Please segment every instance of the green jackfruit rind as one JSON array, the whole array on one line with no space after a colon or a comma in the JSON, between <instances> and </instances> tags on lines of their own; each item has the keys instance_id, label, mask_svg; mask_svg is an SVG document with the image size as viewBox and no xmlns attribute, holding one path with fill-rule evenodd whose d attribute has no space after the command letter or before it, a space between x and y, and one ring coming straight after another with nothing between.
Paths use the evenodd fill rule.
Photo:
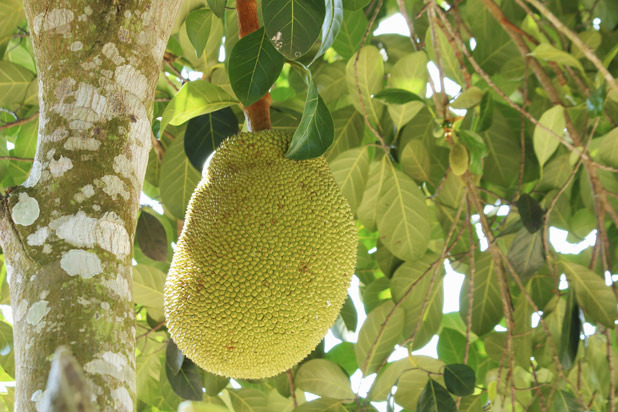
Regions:
<instances>
[{"instance_id":1,"label":"green jackfruit rind","mask_svg":"<svg viewBox=\"0 0 618 412\"><path fill-rule=\"evenodd\" d=\"M335 181L324 158L299 161L284 158L291 136L273 131L240 134L227 139L214 155L188 206L184 228L176 249L165 286L164 297L167 326L172 338L183 353L208 372L235 378L258 379L273 376L295 365L313 350L333 324L345 299L356 261L357 235L351 210Z\"/></svg>"}]
</instances>

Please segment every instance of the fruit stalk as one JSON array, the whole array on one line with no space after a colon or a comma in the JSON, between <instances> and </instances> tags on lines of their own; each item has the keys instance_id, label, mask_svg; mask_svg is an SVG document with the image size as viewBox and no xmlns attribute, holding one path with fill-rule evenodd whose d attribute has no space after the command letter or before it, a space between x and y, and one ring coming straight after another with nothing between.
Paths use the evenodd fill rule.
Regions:
<instances>
[{"instance_id":1,"label":"fruit stalk","mask_svg":"<svg viewBox=\"0 0 618 412\"><path fill-rule=\"evenodd\" d=\"M254 131L267 130L271 129L270 112L270 108L271 100L270 93L267 92L260 100L249 106L243 108L249 131ZM239 39L259 29L259 23L257 13L257 0L237 0L236 5L239 29Z\"/></svg>"}]
</instances>

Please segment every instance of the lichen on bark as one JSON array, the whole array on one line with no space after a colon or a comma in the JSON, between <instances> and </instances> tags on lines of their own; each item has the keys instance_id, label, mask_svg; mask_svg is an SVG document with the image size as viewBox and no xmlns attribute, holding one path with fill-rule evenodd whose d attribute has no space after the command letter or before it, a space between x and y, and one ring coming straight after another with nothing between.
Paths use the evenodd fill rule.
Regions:
<instances>
[{"instance_id":1,"label":"lichen on bark","mask_svg":"<svg viewBox=\"0 0 618 412\"><path fill-rule=\"evenodd\" d=\"M24 4L34 48L38 74L40 115L37 151L30 176L22 186L13 188L3 197L0 240L10 276L11 304L13 309L16 368L16 411L34 411L42 407L47 377L55 349L62 344L69 347L82 367L92 400L101 410L133 411L135 402L135 324L131 287L131 264L134 232L150 144L152 103L161 61L181 0L117 1L92 2L75 0L25 0Z\"/></svg>"}]
</instances>

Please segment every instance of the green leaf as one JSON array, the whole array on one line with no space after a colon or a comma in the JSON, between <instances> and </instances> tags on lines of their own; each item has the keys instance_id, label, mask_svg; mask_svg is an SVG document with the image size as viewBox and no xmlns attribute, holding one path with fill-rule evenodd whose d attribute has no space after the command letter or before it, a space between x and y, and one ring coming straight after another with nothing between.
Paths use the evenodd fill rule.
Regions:
<instances>
[{"instance_id":1,"label":"green leaf","mask_svg":"<svg viewBox=\"0 0 618 412\"><path fill-rule=\"evenodd\" d=\"M614 167L618 167L618 127L613 129L601 138L601 142L599 148L599 154L601 161L606 164Z\"/></svg>"},{"instance_id":2,"label":"green leaf","mask_svg":"<svg viewBox=\"0 0 618 412\"><path fill-rule=\"evenodd\" d=\"M365 46L359 51L358 63L355 57L351 58L348 62L346 68L346 78L349 92L353 105L361 114L366 115L374 122L378 124L384 107L382 103L371 98L371 96L377 94L382 88L383 83L384 67L382 56L377 48L373 46ZM356 74L358 77L358 89L356 82ZM363 103L366 114L361 105L361 99Z\"/></svg>"},{"instance_id":3,"label":"green leaf","mask_svg":"<svg viewBox=\"0 0 618 412\"><path fill-rule=\"evenodd\" d=\"M140 352L136 358L137 394L138 400L150 404L155 404L161 397L159 390L159 382L161 375L161 355L165 354L161 349L165 346L164 342L157 342L146 338L146 343L139 346Z\"/></svg>"},{"instance_id":4,"label":"green leaf","mask_svg":"<svg viewBox=\"0 0 618 412\"><path fill-rule=\"evenodd\" d=\"M328 108L319 95L313 79L309 79L310 83L304 110L301 122L294 134L286 155L287 158L301 160L312 158L323 154L332 143L334 135L334 125L332 117Z\"/></svg>"},{"instance_id":5,"label":"green leaf","mask_svg":"<svg viewBox=\"0 0 618 412\"><path fill-rule=\"evenodd\" d=\"M175 393L184 399L201 401L203 397L203 387L199 369L190 359L185 358L180 369L177 374L173 374L169 364L166 361L166 375L171 386Z\"/></svg>"},{"instance_id":6,"label":"green leaf","mask_svg":"<svg viewBox=\"0 0 618 412\"><path fill-rule=\"evenodd\" d=\"M313 75L319 93L329 107L336 107L337 103L343 98L348 97L340 91L347 89L346 88L346 63L342 61L337 61L331 64L323 64L319 66ZM345 107L347 108L337 110L340 111L353 109L350 107Z\"/></svg>"},{"instance_id":7,"label":"green leaf","mask_svg":"<svg viewBox=\"0 0 618 412\"><path fill-rule=\"evenodd\" d=\"M309 392L324 397L328 397L338 399L353 399L355 395L351 388L349 379L340 367L331 361L324 359L312 359L302 364L296 373L294 380L298 388L306 392Z\"/></svg>"},{"instance_id":8,"label":"green leaf","mask_svg":"<svg viewBox=\"0 0 618 412\"><path fill-rule=\"evenodd\" d=\"M489 253L484 253L475 258L474 288L472 292L474 301L472 308L472 321L471 328L474 333L478 335L483 335L493 330L494 326L503 318L502 301L495 272L495 263ZM467 273L460 295L460 314L463 319L467 319L467 313L469 305L468 297L469 279L470 274Z\"/></svg>"},{"instance_id":9,"label":"green leaf","mask_svg":"<svg viewBox=\"0 0 618 412\"><path fill-rule=\"evenodd\" d=\"M343 401L338 399L324 398L320 398L310 402L306 402L293 409L293 412L348 412L348 409L343 405Z\"/></svg>"},{"instance_id":10,"label":"green leaf","mask_svg":"<svg viewBox=\"0 0 618 412\"><path fill-rule=\"evenodd\" d=\"M348 295L345 300L341 310L340 315L345 325L348 330L354 332L357 326L357 315L356 310L352 301L349 295Z\"/></svg>"},{"instance_id":11,"label":"green leaf","mask_svg":"<svg viewBox=\"0 0 618 412\"><path fill-rule=\"evenodd\" d=\"M463 334L453 329L447 327L443 327L440 333L437 347L437 351L439 359L447 363L463 363L465 354L465 350L466 340Z\"/></svg>"},{"instance_id":12,"label":"green leaf","mask_svg":"<svg viewBox=\"0 0 618 412\"><path fill-rule=\"evenodd\" d=\"M212 19L211 18L212 11L205 8L194 10L189 13L186 18L186 22L185 26L187 34L194 48L197 58L201 57L209 37Z\"/></svg>"},{"instance_id":13,"label":"green leaf","mask_svg":"<svg viewBox=\"0 0 618 412\"><path fill-rule=\"evenodd\" d=\"M557 390L552 400L552 404L554 412L579 412L583 411L587 409L582 406L574 395L568 392L561 390Z\"/></svg>"},{"instance_id":14,"label":"green leaf","mask_svg":"<svg viewBox=\"0 0 618 412\"><path fill-rule=\"evenodd\" d=\"M239 132L238 119L231 108L227 107L213 112L196 117L190 120L187 126L184 138L184 151L192 165L199 171L201 171L206 160L218 147L226 138Z\"/></svg>"},{"instance_id":15,"label":"green leaf","mask_svg":"<svg viewBox=\"0 0 618 412\"><path fill-rule=\"evenodd\" d=\"M173 98L167 106L162 117L160 130L163 132L168 124L179 125L196 116L212 112L232 105L238 102L227 94L223 89L204 80L196 80L185 84Z\"/></svg>"},{"instance_id":16,"label":"green leaf","mask_svg":"<svg viewBox=\"0 0 618 412\"><path fill-rule=\"evenodd\" d=\"M151 259L158 261L167 261L168 253L168 245L166 233L164 227L158 219L145 211L142 211L138 220L136 231L136 237L139 247L145 255Z\"/></svg>"},{"instance_id":17,"label":"green leaf","mask_svg":"<svg viewBox=\"0 0 618 412\"><path fill-rule=\"evenodd\" d=\"M573 290L569 290L567 297L567 305L562 324L562 329L559 356L560 362L563 368L569 370L573 365L576 357L580 339L581 327L581 322L579 314L579 307L575 299L575 293Z\"/></svg>"},{"instance_id":18,"label":"green leaf","mask_svg":"<svg viewBox=\"0 0 618 412\"><path fill-rule=\"evenodd\" d=\"M133 275L133 292L134 302L140 305L146 306L151 316L156 319L163 319L163 290L166 276L163 272L153 267L139 264L132 267Z\"/></svg>"},{"instance_id":19,"label":"green leaf","mask_svg":"<svg viewBox=\"0 0 618 412\"><path fill-rule=\"evenodd\" d=\"M613 328L615 320L617 316L617 303L616 298L611 288L605 284L603 278L584 266L569 262L564 261L560 263L560 268L566 275L568 282L574 287L577 301L584 311L588 318L609 328Z\"/></svg>"},{"instance_id":20,"label":"green leaf","mask_svg":"<svg viewBox=\"0 0 618 412\"><path fill-rule=\"evenodd\" d=\"M348 59L353 56L360 46L362 42L363 36L368 24L368 21L363 10L349 11L351 10L344 10L342 24L338 35L332 45L333 49L341 56L346 59Z\"/></svg>"},{"instance_id":21,"label":"green leaf","mask_svg":"<svg viewBox=\"0 0 618 412\"><path fill-rule=\"evenodd\" d=\"M413 93L403 89L391 88L387 89L384 89L373 96L374 98L382 100L386 103L400 105L411 102L416 101L424 103L424 100L419 96Z\"/></svg>"},{"instance_id":22,"label":"green leaf","mask_svg":"<svg viewBox=\"0 0 618 412\"><path fill-rule=\"evenodd\" d=\"M545 262L545 258L543 242L543 231L538 231L532 234L526 229L522 228L518 232L509 249L507 255L509 261L520 278L524 283L528 281Z\"/></svg>"},{"instance_id":23,"label":"green leaf","mask_svg":"<svg viewBox=\"0 0 618 412\"><path fill-rule=\"evenodd\" d=\"M207 0L207 3L209 7L215 15L219 18L223 18L227 1L228 0Z\"/></svg>"},{"instance_id":24,"label":"green leaf","mask_svg":"<svg viewBox=\"0 0 618 412\"><path fill-rule=\"evenodd\" d=\"M397 383L397 391L394 397L395 401L400 405L411 410L416 410L419 398L425 387L428 381L428 373L420 369L412 369L404 372L399 379ZM414 363L409 360L405 360L410 364Z\"/></svg>"},{"instance_id":25,"label":"green leaf","mask_svg":"<svg viewBox=\"0 0 618 412\"><path fill-rule=\"evenodd\" d=\"M277 78L283 67L284 58L267 39L265 29L261 28L238 40L232 50L229 58L228 73L231 85L238 99L246 106L253 104L266 94Z\"/></svg>"},{"instance_id":26,"label":"green leaf","mask_svg":"<svg viewBox=\"0 0 618 412\"><path fill-rule=\"evenodd\" d=\"M408 175L417 181L422 182L430 182L430 166L431 162L430 155L422 140L418 139L414 139L407 143L402 152L400 161L403 171Z\"/></svg>"},{"instance_id":27,"label":"green leaf","mask_svg":"<svg viewBox=\"0 0 618 412\"><path fill-rule=\"evenodd\" d=\"M503 110L499 110L495 107L492 126L486 131L481 134L487 147L488 153L484 163L483 172L483 179L488 182L508 188L516 181L519 174L521 148L519 144L519 138L503 113ZM509 113L505 109L504 113Z\"/></svg>"},{"instance_id":28,"label":"green leaf","mask_svg":"<svg viewBox=\"0 0 618 412\"><path fill-rule=\"evenodd\" d=\"M555 151L560 144L557 138L544 129L536 125L533 137L534 151L542 167ZM560 137L564 137L565 119L563 106L555 106L543 113L539 121L544 126L548 128Z\"/></svg>"},{"instance_id":29,"label":"green leaf","mask_svg":"<svg viewBox=\"0 0 618 412\"><path fill-rule=\"evenodd\" d=\"M206 394L211 396L215 396L219 394L228 384L230 380L230 377L225 377L208 372L204 370L204 386L206 390Z\"/></svg>"},{"instance_id":30,"label":"green leaf","mask_svg":"<svg viewBox=\"0 0 618 412\"><path fill-rule=\"evenodd\" d=\"M297 59L306 53L315 42L321 32L326 12L325 0L262 0L262 15L267 36L278 51L289 59Z\"/></svg>"},{"instance_id":31,"label":"green leaf","mask_svg":"<svg viewBox=\"0 0 618 412\"><path fill-rule=\"evenodd\" d=\"M423 195L414 181L391 165L387 171L381 192L378 199L376 217L381 240L393 254L403 260L413 260L423 255L427 247L430 235L429 214Z\"/></svg>"},{"instance_id":32,"label":"green leaf","mask_svg":"<svg viewBox=\"0 0 618 412\"><path fill-rule=\"evenodd\" d=\"M479 104L484 95L483 91L478 87L474 86L467 89L460 94L454 101L449 104L450 107L456 109L468 109L475 106L475 105Z\"/></svg>"},{"instance_id":33,"label":"green leaf","mask_svg":"<svg viewBox=\"0 0 618 412\"><path fill-rule=\"evenodd\" d=\"M341 153L346 151L352 148L360 146L362 142L364 125L362 116L351 107L348 107L337 111L332 114L334 125L334 138L333 142L329 148L325 153L326 158L331 162Z\"/></svg>"},{"instance_id":34,"label":"green leaf","mask_svg":"<svg viewBox=\"0 0 618 412\"><path fill-rule=\"evenodd\" d=\"M584 72L584 68L578 60L567 52L560 50L548 43L540 43L529 55L533 56L540 60L550 61L569 66L574 67Z\"/></svg>"},{"instance_id":35,"label":"green leaf","mask_svg":"<svg viewBox=\"0 0 618 412\"><path fill-rule=\"evenodd\" d=\"M461 402L459 405L459 412L483 412L483 399L481 395L476 395L474 396L469 396L462 398Z\"/></svg>"},{"instance_id":36,"label":"green leaf","mask_svg":"<svg viewBox=\"0 0 618 412\"><path fill-rule=\"evenodd\" d=\"M379 366L390 354L394 348L394 346L400 339L403 326L404 316L403 311L399 308L395 309L391 315L390 313L394 307L393 301L386 301L369 314L359 333L358 340L356 347L356 358L359 366L365 377L375 372Z\"/></svg>"},{"instance_id":37,"label":"green leaf","mask_svg":"<svg viewBox=\"0 0 618 412\"><path fill-rule=\"evenodd\" d=\"M437 382L430 378L419 398L417 408L417 412L456 412L457 408L454 401L451 396L445 388Z\"/></svg>"},{"instance_id":38,"label":"green leaf","mask_svg":"<svg viewBox=\"0 0 618 412\"><path fill-rule=\"evenodd\" d=\"M162 161L159 185L161 193L161 201L164 207L177 219L184 220L185 211L191 196L201 177L200 172L193 167L185 154L183 136L177 136L167 150Z\"/></svg>"},{"instance_id":39,"label":"green leaf","mask_svg":"<svg viewBox=\"0 0 618 412\"><path fill-rule=\"evenodd\" d=\"M474 371L471 367L464 364L446 364L444 371L444 379L446 387L450 392L458 396L467 396L474 393L476 383L476 379Z\"/></svg>"},{"instance_id":40,"label":"green leaf","mask_svg":"<svg viewBox=\"0 0 618 412\"><path fill-rule=\"evenodd\" d=\"M166 366L173 375L177 375L180 371L183 365L185 357L173 341L174 340L169 339L167 343L166 348Z\"/></svg>"},{"instance_id":41,"label":"green leaf","mask_svg":"<svg viewBox=\"0 0 618 412\"><path fill-rule=\"evenodd\" d=\"M350 342L341 342L329 350L326 354L326 359L330 361L335 363L345 370L348 375L352 375L358 368L355 353L355 344Z\"/></svg>"},{"instance_id":42,"label":"green leaf","mask_svg":"<svg viewBox=\"0 0 618 412\"><path fill-rule=\"evenodd\" d=\"M389 166L385 156L380 161L374 160L370 165L369 177L367 181L361 203L358 208L357 213L358 218L363 225L370 231L375 231L376 229L378 199L385 181Z\"/></svg>"},{"instance_id":43,"label":"green leaf","mask_svg":"<svg viewBox=\"0 0 618 412\"><path fill-rule=\"evenodd\" d=\"M385 274L387 278L391 278L394 271L404 262L398 258L391 253L382 243L378 238L377 246L377 250L375 254L376 259L379 267L381 271Z\"/></svg>"},{"instance_id":44,"label":"green leaf","mask_svg":"<svg viewBox=\"0 0 618 412\"><path fill-rule=\"evenodd\" d=\"M371 389L368 397L370 400L378 402L387 400L390 395L393 388L404 373L415 368L410 358L405 358L394 362L386 364L385 366L377 377L374 384ZM405 390L399 386L398 386L398 392ZM422 384L424 387L425 381Z\"/></svg>"},{"instance_id":45,"label":"green leaf","mask_svg":"<svg viewBox=\"0 0 618 412\"><path fill-rule=\"evenodd\" d=\"M325 16L321 32L321 45L313 59L312 62L318 59L333 43L338 35L341 28L344 13L343 11L342 0L326 0L325 6L326 4Z\"/></svg>"},{"instance_id":46,"label":"green leaf","mask_svg":"<svg viewBox=\"0 0 618 412\"><path fill-rule=\"evenodd\" d=\"M241 388L243 389L228 390L233 407L235 412L269 412L266 394L256 389L250 388Z\"/></svg>"},{"instance_id":47,"label":"green leaf","mask_svg":"<svg viewBox=\"0 0 618 412\"><path fill-rule=\"evenodd\" d=\"M13 107L22 104L27 100L32 100L34 94L36 102L36 89L33 90L30 86L32 82L36 82L35 75L23 67L7 61L0 61L0 107Z\"/></svg>"},{"instance_id":48,"label":"green leaf","mask_svg":"<svg viewBox=\"0 0 618 412\"><path fill-rule=\"evenodd\" d=\"M342 153L329 164L332 173L342 192L348 201L354 213L357 210L362 198L369 169L369 157L368 148L365 146L351 149Z\"/></svg>"}]
</instances>

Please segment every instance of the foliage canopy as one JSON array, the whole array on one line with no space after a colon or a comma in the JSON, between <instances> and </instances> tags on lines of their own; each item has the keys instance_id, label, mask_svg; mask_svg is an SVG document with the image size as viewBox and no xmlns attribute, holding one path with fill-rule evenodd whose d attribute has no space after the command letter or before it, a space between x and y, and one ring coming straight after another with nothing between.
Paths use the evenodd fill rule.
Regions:
<instances>
[{"instance_id":1,"label":"foliage canopy","mask_svg":"<svg viewBox=\"0 0 618 412\"><path fill-rule=\"evenodd\" d=\"M481 411L486 404L493 410L615 411L618 381L617 302L614 271L618 257L618 76L618 3L614 0L426 0L260 0L261 29L239 40L234 0L186 0L167 48L153 109L155 143L148 162L144 193L162 204L163 214L144 204L137 227L133 271L135 308L138 314L137 379L138 411L176 411L184 398L198 411L368 411L372 410ZM186 206L200 178L200 167L224 138L245 127L241 107L255 102L271 90L273 128L295 133L288 157L301 160L323 154L356 216L359 236L357 269L361 305L347 300L331 333L342 341L325 352L323 343L292 372L261 381L238 381L239 386L200 370L169 341L163 318L163 285ZM3 0L0 6L0 178L3 189L25 182L37 144L37 73L20 0ZM0 381L13 381L14 371L10 322L0 320ZM445 281L445 262L464 275L457 312L443 313L443 289L453 286ZM412 34L373 34L378 24L401 12ZM549 236L556 228L568 232L567 241L575 243L592 236L595 244L567 254ZM351 385L350 375L376 376L366 393ZM437 359L412 353L428 344L437 337ZM9 303L6 269L2 269L1 305ZM407 358L388 361L397 346L409 349ZM11 388L0 399L12 410ZM306 402L304 391L322 397Z\"/></svg>"}]
</instances>

